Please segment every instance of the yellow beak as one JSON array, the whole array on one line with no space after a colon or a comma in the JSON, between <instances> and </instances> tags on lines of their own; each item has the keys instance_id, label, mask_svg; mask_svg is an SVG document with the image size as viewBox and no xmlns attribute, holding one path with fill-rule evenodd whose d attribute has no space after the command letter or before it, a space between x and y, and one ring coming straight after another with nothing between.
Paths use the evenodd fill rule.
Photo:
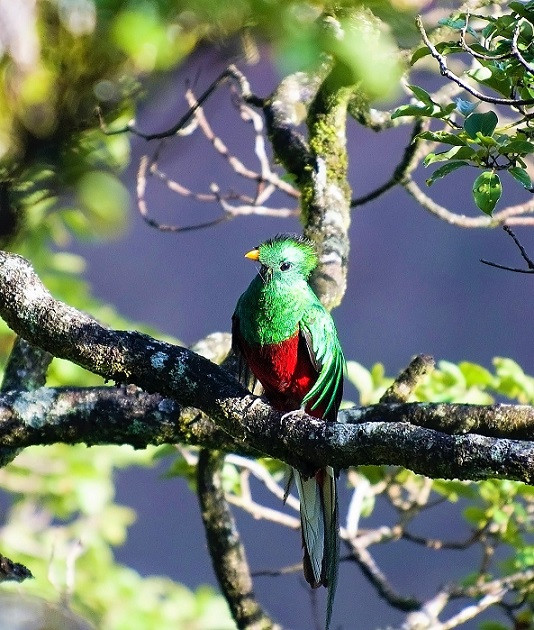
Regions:
<instances>
[{"instance_id":1,"label":"yellow beak","mask_svg":"<svg viewBox=\"0 0 534 630\"><path fill-rule=\"evenodd\" d=\"M257 261L259 260L259 253L260 255L259 249L253 249L245 254L245 257L252 260Z\"/></svg>"}]
</instances>

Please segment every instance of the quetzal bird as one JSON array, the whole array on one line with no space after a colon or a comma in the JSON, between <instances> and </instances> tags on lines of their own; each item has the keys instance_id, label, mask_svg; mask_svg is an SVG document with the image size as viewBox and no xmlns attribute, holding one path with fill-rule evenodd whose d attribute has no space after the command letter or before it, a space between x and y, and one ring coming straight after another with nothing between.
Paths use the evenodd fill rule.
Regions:
<instances>
[{"instance_id":1,"label":"quetzal bird","mask_svg":"<svg viewBox=\"0 0 534 630\"><path fill-rule=\"evenodd\" d=\"M290 235L279 235L245 254L246 257L261 264L259 272L239 299L233 318L233 349L245 370L241 375L243 382L250 384L250 374L261 383L266 397L275 409L285 412L303 410L310 415L329 421L335 421L342 396L343 385L344 359L333 320L320 302L308 283L309 276L319 261L311 243L304 238ZM294 474L300 498L300 509L304 555L303 564L305 578L312 587L324 586L328 588L327 619L326 626L329 626L336 583L339 551L338 534L338 506L336 486L336 474L331 466L317 470L311 478L305 478L295 469Z\"/></svg>"}]
</instances>

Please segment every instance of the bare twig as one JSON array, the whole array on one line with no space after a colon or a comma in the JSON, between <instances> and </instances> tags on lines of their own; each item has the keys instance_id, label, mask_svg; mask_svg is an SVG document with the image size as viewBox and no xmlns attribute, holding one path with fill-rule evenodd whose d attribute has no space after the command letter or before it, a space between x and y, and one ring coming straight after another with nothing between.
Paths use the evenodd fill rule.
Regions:
<instances>
[{"instance_id":1,"label":"bare twig","mask_svg":"<svg viewBox=\"0 0 534 630\"><path fill-rule=\"evenodd\" d=\"M271 493L299 513L300 507L299 501L295 496L290 494L286 496L285 489L275 481L273 477L266 469L266 468L255 460L237 455L231 454L227 456L226 461L239 467L248 469Z\"/></svg>"},{"instance_id":2,"label":"bare twig","mask_svg":"<svg viewBox=\"0 0 534 630\"><path fill-rule=\"evenodd\" d=\"M506 225L504 225L503 228L511 237L518 248L522 257L527 264L528 269L515 268L495 263L481 258L481 262L489 266L501 269L519 273L528 273L526 274L534 273L534 263L528 255L516 236L510 228Z\"/></svg>"},{"instance_id":3,"label":"bare twig","mask_svg":"<svg viewBox=\"0 0 534 630\"><path fill-rule=\"evenodd\" d=\"M421 141L416 139L417 135L429 127L429 121L420 119L415 121L409 142L406 147L402 158L389 180L372 191L351 201L351 207L357 207L365 204L377 198L401 182L414 171L417 167L421 158Z\"/></svg>"},{"instance_id":4,"label":"bare twig","mask_svg":"<svg viewBox=\"0 0 534 630\"><path fill-rule=\"evenodd\" d=\"M240 508L251 515L255 520L267 520L291 529L300 529L301 524L299 519L258 503L250 499L227 493L225 497L228 503Z\"/></svg>"},{"instance_id":5,"label":"bare twig","mask_svg":"<svg viewBox=\"0 0 534 630\"><path fill-rule=\"evenodd\" d=\"M399 610L406 611L412 611L420 608L421 602L415 598L402 596L395 591L385 576L379 568L368 550L355 542L351 544L351 550L353 555L353 559L358 565L365 576L375 588L379 596L386 600L389 605Z\"/></svg>"},{"instance_id":6,"label":"bare twig","mask_svg":"<svg viewBox=\"0 0 534 630\"><path fill-rule=\"evenodd\" d=\"M254 577L278 577L284 575L298 573L302 572L302 560L297 563L278 569L262 569L254 571L250 574Z\"/></svg>"},{"instance_id":7,"label":"bare twig","mask_svg":"<svg viewBox=\"0 0 534 630\"><path fill-rule=\"evenodd\" d=\"M270 162L267 156L264 139L264 129L262 117L240 99L238 105L243 121L252 122L255 134L255 152L261 167L260 173L247 168L237 157L229 152L228 148L221 139L214 132L204 114L203 107L198 107L195 111L195 116L201 130L217 152L226 159L234 172L242 177L253 180L261 184L269 183L290 196L297 199L301 196L298 190L280 178L271 168ZM191 108L196 104L197 100L192 91L188 90L185 96Z\"/></svg>"},{"instance_id":8,"label":"bare twig","mask_svg":"<svg viewBox=\"0 0 534 630\"><path fill-rule=\"evenodd\" d=\"M440 219L452 225L465 228L487 228L494 227L505 224L511 225L512 224L530 225L534 224L534 217L530 217L520 216L534 213L534 200L508 207L498 212L494 213L492 217L486 216L471 217L453 212L436 202L424 192L416 182L408 175L400 182L409 194L426 210Z\"/></svg>"},{"instance_id":9,"label":"bare twig","mask_svg":"<svg viewBox=\"0 0 534 630\"><path fill-rule=\"evenodd\" d=\"M521 30L522 25L526 23L530 25L531 29L533 28L531 23L526 21L524 17L518 20L515 26L512 39L511 46L512 53L517 59L525 69L528 72L534 76L534 66L526 60L519 49L518 44L518 40Z\"/></svg>"},{"instance_id":10,"label":"bare twig","mask_svg":"<svg viewBox=\"0 0 534 630\"><path fill-rule=\"evenodd\" d=\"M197 125L214 148L228 163L231 169L239 176L256 182L256 191L254 196L232 192L222 194L217 183L211 183L211 193L198 193L194 192L159 169L158 161L164 145L162 140L151 158L145 156L141 158L137 180L137 195L139 212L147 224L162 231L171 232L182 232L210 227L239 216L254 214L282 218L299 215L299 208L271 208L264 205L274 192L278 190L296 199L300 196L298 190L280 178L272 169L265 148L263 123L260 115L246 105L246 94L240 93L239 107L242 119L253 123L255 134L255 151L260 164L260 173L245 166L241 160L231 153L220 137L215 134L204 114L200 103L206 100L205 92L198 100L190 89L185 94ZM211 220L186 226L162 224L149 216L146 198L146 182L149 175L155 176L171 190L184 197L189 197L201 202L218 203L223 211L221 215ZM249 90L248 84L240 84L242 90ZM210 85L209 94L214 93ZM234 200L239 203L234 204L228 203Z\"/></svg>"},{"instance_id":11,"label":"bare twig","mask_svg":"<svg viewBox=\"0 0 534 630\"><path fill-rule=\"evenodd\" d=\"M424 546L429 549L436 550L448 549L449 550L463 550L468 548L479 542L481 537L485 531L485 527L473 532L473 534L463 541L447 541L419 536L413 534L405 530L402 531L401 537L406 540L413 543Z\"/></svg>"},{"instance_id":12,"label":"bare twig","mask_svg":"<svg viewBox=\"0 0 534 630\"><path fill-rule=\"evenodd\" d=\"M477 603L467 606L444 622L434 627L438 630L451 630L472 619L493 605L501 601L506 592L505 588L493 594L486 595L480 599Z\"/></svg>"},{"instance_id":13,"label":"bare twig","mask_svg":"<svg viewBox=\"0 0 534 630\"><path fill-rule=\"evenodd\" d=\"M461 30L460 44L464 51L468 53L472 57L478 59L488 60L492 60L492 61L510 58L513 56L512 52L507 52L499 54L492 54L492 55L480 53L476 51L470 46L466 43L466 35L468 30L469 20L471 15L469 11L466 11L465 16L465 21L464 25Z\"/></svg>"},{"instance_id":14,"label":"bare twig","mask_svg":"<svg viewBox=\"0 0 534 630\"><path fill-rule=\"evenodd\" d=\"M203 93L199 98L197 103L188 110L178 121L175 125L165 131L153 133L147 133L143 132L136 127L135 118L122 128L112 129L108 128L103 119L101 111L98 107L97 112L99 117L101 131L107 135L114 135L126 133L132 133L148 141L158 139L162 139L170 137L174 135L186 127L193 117L196 111L203 103L207 101L216 89L228 81L233 79L240 86L240 90L243 97L246 101L261 107L263 105L263 101L251 93L247 78L239 71L235 65L231 65L218 76Z\"/></svg>"},{"instance_id":15,"label":"bare twig","mask_svg":"<svg viewBox=\"0 0 534 630\"><path fill-rule=\"evenodd\" d=\"M140 161L137 177L137 192L138 208L142 218L149 225L161 231L170 232L182 232L196 230L214 226L229 219L226 213L212 220L192 225L185 226L162 224L149 216L145 197L147 176L147 170L150 163L148 156L143 156ZM207 201L216 201L216 195L210 195L210 199L202 199L194 193L174 182L170 182L166 181L167 185L184 196L191 196L198 200ZM161 180L166 177L151 165L150 170L156 174L160 175Z\"/></svg>"}]
</instances>

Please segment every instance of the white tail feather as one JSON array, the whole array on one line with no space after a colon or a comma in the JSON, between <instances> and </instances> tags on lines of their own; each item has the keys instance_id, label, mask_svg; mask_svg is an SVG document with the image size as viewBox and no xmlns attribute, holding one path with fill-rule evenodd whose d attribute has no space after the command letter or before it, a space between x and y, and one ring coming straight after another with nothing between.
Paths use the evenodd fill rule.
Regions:
<instances>
[{"instance_id":1,"label":"white tail feather","mask_svg":"<svg viewBox=\"0 0 534 630\"><path fill-rule=\"evenodd\" d=\"M316 582L320 584L323 563L325 535L325 527L320 487L314 477L304 479L299 472L295 470L295 479L300 499L300 510L304 543L310 559L314 577Z\"/></svg>"},{"instance_id":2,"label":"white tail feather","mask_svg":"<svg viewBox=\"0 0 534 630\"><path fill-rule=\"evenodd\" d=\"M294 475L300 499L300 508L303 539L306 551L310 561L310 566L315 586L322 584L328 587L326 623L326 630L328 630L331 619L334 598L337 582L337 575L339 551L337 495L335 473L333 467L326 467L322 472L322 476L308 478L303 478L298 471L294 469ZM311 580L311 576L306 579Z\"/></svg>"}]
</instances>

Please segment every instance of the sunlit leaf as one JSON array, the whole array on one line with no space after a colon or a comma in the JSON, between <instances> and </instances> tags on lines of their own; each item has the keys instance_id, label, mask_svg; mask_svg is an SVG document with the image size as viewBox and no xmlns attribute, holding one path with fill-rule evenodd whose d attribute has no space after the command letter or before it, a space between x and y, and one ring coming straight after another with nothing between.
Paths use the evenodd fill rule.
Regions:
<instances>
[{"instance_id":1,"label":"sunlit leaf","mask_svg":"<svg viewBox=\"0 0 534 630\"><path fill-rule=\"evenodd\" d=\"M472 189L475 202L478 207L487 215L491 216L496 205L502 194L502 186L499 176L495 173L490 171L486 171L476 178Z\"/></svg>"},{"instance_id":2,"label":"sunlit leaf","mask_svg":"<svg viewBox=\"0 0 534 630\"><path fill-rule=\"evenodd\" d=\"M463 511L463 515L466 520L473 525L478 528L482 527L487 521L487 516L485 511L481 508L474 506L467 506Z\"/></svg>"},{"instance_id":3,"label":"sunlit leaf","mask_svg":"<svg viewBox=\"0 0 534 630\"><path fill-rule=\"evenodd\" d=\"M443 26L447 26L454 30L460 31L464 29L466 25L465 19L461 18L456 19L452 18L443 18L438 21L438 25L439 24ZM466 31L475 37L477 37L477 33L471 26L467 26Z\"/></svg>"},{"instance_id":4,"label":"sunlit leaf","mask_svg":"<svg viewBox=\"0 0 534 630\"><path fill-rule=\"evenodd\" d=\"M525 140L513 139L507 143L500 147L499 152L503 154L516 154L525 155L534 152L534 144Z\"/></svg>"},{"instance_id":5,"label":"sunlit leaf","mask_svg":"<svg viewBox=\"0 0 534 630\"><path fill-rule=\"evenodd\" d=\"M420 87L415 85L408 85L407 87L411 90L417 99L426 105L434 105L434 101L432 100L431 96L427 91Z\"/></svg>"},{"instance_id":6,"label":"sunlit leaf","mask_svg":"<svg viewBox=\"0 0 534 630\"><path fill-rule=\"evenodd\" d=\"M455 146L466 146L467 142L456 134L451 133L443 131L424 131L417 135L416 138L421 139L429 140Z\"/></svg>"},{"instance_id":7,"label":"sunlit leaf","mask_svg":"<svg viewBox=\"0 0 534 630\"><path fill-rule=\"evenodd\" d=\"M459 363L459 367L466 380L466 384L468 387L475 386L484 387L491 386L494 382L494 376L485 368L477 364L465 361Z\"/></svg>"},{"instance_id":8,"label":"sunlit leaf","mask_svg":"<svg viewBox=\"0 0 534 630\"><path fill-rule=\"evenodd\" d=\"M454 146L453 148L445 152L435 153L431 153L427 155L423 163L425 167L437 162L452 160L463 160L472 158L476 155L476 151L472 147L466 146Z\"/></svg>"}]
</instances>

